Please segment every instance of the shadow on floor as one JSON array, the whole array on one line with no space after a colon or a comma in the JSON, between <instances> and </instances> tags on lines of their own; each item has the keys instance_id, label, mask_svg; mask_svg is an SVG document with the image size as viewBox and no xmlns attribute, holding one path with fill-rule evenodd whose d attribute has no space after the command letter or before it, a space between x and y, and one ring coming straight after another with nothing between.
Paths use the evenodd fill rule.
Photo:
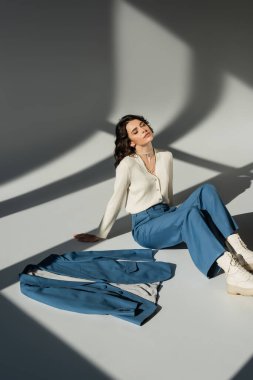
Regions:
<instances>
[{"instance_id":1,"label":"shadow on floor","mask_svg":"<svg viewBox=\"0 0 253 380\"><path fill-rule=\"evenodd\" d=\"M30 380L34 379L38 380L59 379L63 380L76 379L103 380L112 380L98 368L97 368L86 359L73 350L65 343L51 332L47 330L1 295L0 299L1 315L0 332L2 349L0 361L1 365L1 379L6 380Z\"/></svg>"},{"instance_id":2,"label":"shadow on floor","mask_svg":"<svg viewBox=\"0 0 253 380\"><path fill-rule=\"evenodd\" d=\"M92 243L83 243L79 242L74 239L65 242L42 252L12 265L6 268L1 271L0 284L0 290L1 290L17 282L18 280L18 274L24 269L26 265L31 264L36 264L48 256L52 254L62 254L73 251L79 251L88 250L92 247ZM253 237L252 233L253 213L248 213L246 214L234 216L235 221L239 225L240 229L240 234L242 238L249 247L253 247ZM131 229L130 219L128 215L119 220L117 224L117 228L113 226L112 233L109 237L112 237L127 233L132 230ZM183 243L173 247L173 249L185 249L186 245ZM99 250L98 245L100 244L96 243L96 250Z\"/></svg>"},{"instance_id":3,"label":"shadow on floor","mask_svg":"<svg viewBox=\"0 0 253 380\"><path fill-rule=\"evenodd\" d=\"M252 379L253 375L253 357L249 359L249 360L245 365L236 375L231 378L231 380L248 380Z\"/></svg>"}]
</instances>

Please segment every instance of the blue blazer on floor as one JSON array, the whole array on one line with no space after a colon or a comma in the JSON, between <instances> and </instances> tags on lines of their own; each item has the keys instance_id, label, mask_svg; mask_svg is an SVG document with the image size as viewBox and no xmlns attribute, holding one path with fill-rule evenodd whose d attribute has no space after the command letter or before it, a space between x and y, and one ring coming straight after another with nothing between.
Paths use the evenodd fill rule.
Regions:
<instances>
[{"instance_id":1,"label":"blue blazer on floor","mask_svg":"<svg viewBox=\"0 0 253 380\"><path fill-rule=\"evenodd\" d=\"M27 296L45 304L66 310L90 314L110 314L136 324L141 325L156 312L157 306L155 303L118 287L110 284L108 282L127 284L160 282L172 278L171 264L154 260L154 255L157 251L149 249L128 249L126 250L90 251L72 252L61 255L51 255L46 258L36 265L31 264L27 266L20 275L20 286L21 292ZM29 275L26 273L33 269L41 269L58 274L87 279L95 281L92 282L64 281Z\"/></svg>"}]
</instances>

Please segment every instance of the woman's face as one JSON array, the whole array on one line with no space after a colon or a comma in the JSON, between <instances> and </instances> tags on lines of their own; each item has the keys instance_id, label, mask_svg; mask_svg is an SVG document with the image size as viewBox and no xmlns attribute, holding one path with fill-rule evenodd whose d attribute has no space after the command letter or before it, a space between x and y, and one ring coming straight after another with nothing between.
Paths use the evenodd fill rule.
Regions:
<instances>
[{"instance_id":1,"label":"woman's face","mask_svg":"<svg viewBox=\"0 0 253 380\"><path fill-rule=\"evenodd\" d=\"M138 145L142 146L147 144L153 140L154 135L148 125L146 124L142 121L138 119L134 119L127 123L126 128L128 135L128 136L131 141L131 146L134 147Z\"/></svg>"}]
</instances>

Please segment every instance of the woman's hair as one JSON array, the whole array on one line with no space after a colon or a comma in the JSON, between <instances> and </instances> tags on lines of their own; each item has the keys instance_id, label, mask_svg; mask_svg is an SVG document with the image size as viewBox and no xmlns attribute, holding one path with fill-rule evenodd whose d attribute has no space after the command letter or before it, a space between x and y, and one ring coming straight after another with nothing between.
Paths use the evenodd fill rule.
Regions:
<instances>
[{"instance_id":1,"label":"woman's hair","mask_svg":"<svg viewBox=\"0 0 253 380\"><path fill-rule=\"evenodd\" d=\"M149 122L142 116L129 114L124 116L120 119L116 125L115 134L116 134L115 145L114 155L115 161L114 166L117 167L122 159L127 156L135 153L135 148L130 145L131 141L128 136L126 125L132 120L137 119L143 122L148 126L153 133L153 129L151 127Z\"/></svg>"}]
</instances>

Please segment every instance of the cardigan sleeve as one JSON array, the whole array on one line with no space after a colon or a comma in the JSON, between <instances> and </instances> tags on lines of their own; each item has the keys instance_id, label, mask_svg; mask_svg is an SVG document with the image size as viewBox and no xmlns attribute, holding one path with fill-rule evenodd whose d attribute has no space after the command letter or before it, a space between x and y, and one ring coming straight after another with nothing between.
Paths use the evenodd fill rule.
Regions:
<instances>
[{"instance_id":1,"label":"cardigan sleeve","mask_svg":"<svg viewBox=\"0 0 253 380\"><path fill-rule=\"evenodd\" d=\"M171 152L170 151L169 166L169 179L168 192L168 196L170 203L170 205L172 205L174 204L173 189L173 156Z\"/></svg>"},{"instance_id":2,"label":"cardigan sleeve","mask_svg":"<svg viewBox=\"0 0 253 380\"><path fill-rule=\"evenodd\" d=\"M119 164L116 169L116 175L114 185L114 189L113 194L109 200L102 218L99 225L94 234L99 237L106 238L110 231L122 207L125 206L127 198L128 190L130 183L130 179L129 170L127 165L123 159Z\"/></svg>"}]
</instances>

